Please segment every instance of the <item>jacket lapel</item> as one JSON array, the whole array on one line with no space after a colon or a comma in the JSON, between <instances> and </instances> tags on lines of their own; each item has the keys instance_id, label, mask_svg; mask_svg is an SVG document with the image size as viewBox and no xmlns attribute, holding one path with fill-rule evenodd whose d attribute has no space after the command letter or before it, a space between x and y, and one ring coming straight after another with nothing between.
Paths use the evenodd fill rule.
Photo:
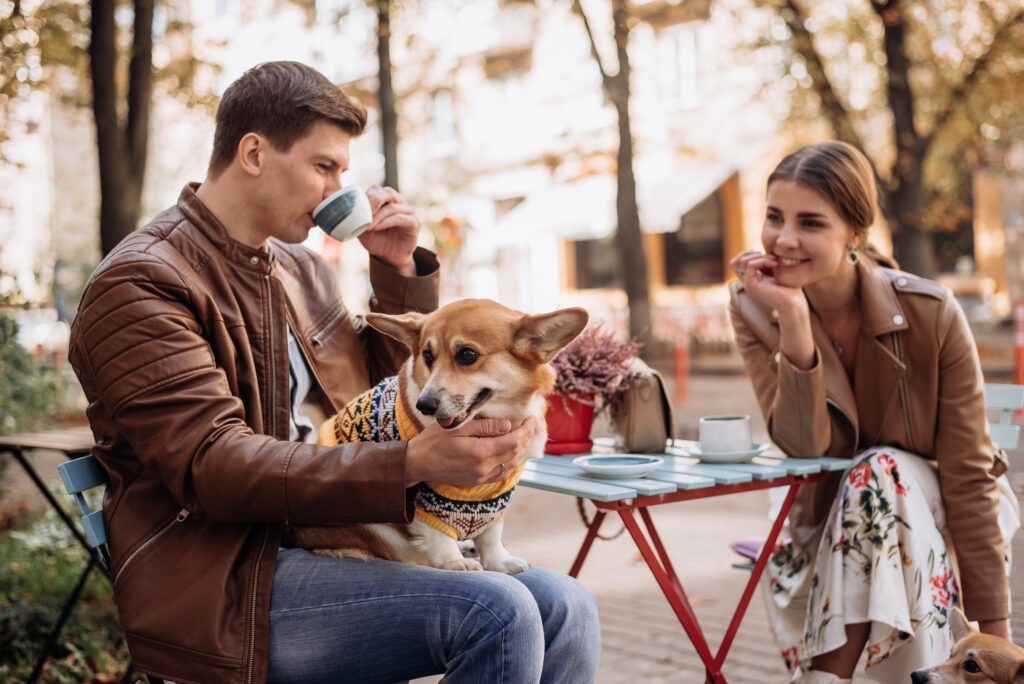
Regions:
<instances>
[{"instance_id":1,"label":"jacket lapel","mask_svg":"<svg viewBox=\"0 0 1024 684\"><path fill-rule=\"evenodd\" d=\"M854 429L854 434L859 434L859 419L856 401L849 379L837 352L818 315L812 314L811 319L812 336L816 347L821 357L825 382L827 400L834 404L850 421Z\"/></svg>"},{"instance_id":2,"label":"jacket lapel","mask_svg":"<svg viewBox=\"0 0 1024 684\"><path fill-rule=\"evenodd\" d=\"M902 352L899 347L900 337L897 333L908 328L907 318L901 308L890 279L882 269L862 262L859 268L861 280L861 304L862 330L865 343L859 349L856 377L858 394L869 398L874 407L872 412L879 411L876 432L880 431L891 408L906 370ZM880 436L876 434L871 436L873 443Z\"/></svg>"}]
</instances>

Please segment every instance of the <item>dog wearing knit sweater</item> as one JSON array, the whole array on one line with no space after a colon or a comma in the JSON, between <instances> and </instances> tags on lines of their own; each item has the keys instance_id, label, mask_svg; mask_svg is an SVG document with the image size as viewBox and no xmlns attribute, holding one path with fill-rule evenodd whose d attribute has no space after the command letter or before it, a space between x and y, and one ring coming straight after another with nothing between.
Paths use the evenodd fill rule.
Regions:
<instances>
[{"instance_id":1,"label":"dog wearing knit sweater","mask_svg":"<svg viewBox=\"0 0 1024 684\"><path fill-rule=\"evenodd\" d=\"M547 436L544 420L546 396L554 386L555 374L549 362L585 328L589 316L582 308L570 308L539 315L522 314L490 300L462 300L428 314L411 313L400 315L366 314L368 325L408 346L411 354L397 375L385 379L356 398L320 428L318 443L328 445L357 441L410 440L433 420L443 429L455 429L475 418L507 418L515 425L534 415L539 424L528 446L526 459L542 455ZM490 570L514 574L530 567L526 560L510 555L502 541L503 516L524 467L521 462L497 482L471 487L424 481L415 487L415 517L411 524L356 524L294 527L292 533L295 545L323 555L383 559L419 563L450 570ZM481 561L463 557L457 542L473 539Z\"/></svg>"}]
</instances>

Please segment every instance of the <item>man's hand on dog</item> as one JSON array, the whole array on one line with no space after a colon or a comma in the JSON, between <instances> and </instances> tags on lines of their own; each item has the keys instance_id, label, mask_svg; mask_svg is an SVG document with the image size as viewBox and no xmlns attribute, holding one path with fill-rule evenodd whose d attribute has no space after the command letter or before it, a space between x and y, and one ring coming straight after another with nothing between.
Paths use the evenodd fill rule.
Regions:
<instances>
[{"instance_id":1,"label":"man's hand on dog","mask_svg":"<svg viewBox=\"0 0 1024 684\"><path fill-rule=\"evenodd\" d=\"M406 485L411 486L423 481L438 481L453 485L470 486L501 481L518 465L537 426L537 420L531 416L514 429L508 419L486 419L472 420L455 430L445 430L435 423L429 425L408 443L406 462Z\"/></svg>"},{"instance_id":2,"label":"man's hand on dog","mask_svg":"<svg viewBox=\"0 0 1024 684\"><path fill-rule=\"evenodd\" d=\"M407 277L416 276L416 270L413 254L416 248L420 224L412 207L406 203L405 197L392 188L374 185L367 188L366 193L371 205L373 216L371 225L358 239L370 254L379 257Z\"/></svg>"}]
</instances>

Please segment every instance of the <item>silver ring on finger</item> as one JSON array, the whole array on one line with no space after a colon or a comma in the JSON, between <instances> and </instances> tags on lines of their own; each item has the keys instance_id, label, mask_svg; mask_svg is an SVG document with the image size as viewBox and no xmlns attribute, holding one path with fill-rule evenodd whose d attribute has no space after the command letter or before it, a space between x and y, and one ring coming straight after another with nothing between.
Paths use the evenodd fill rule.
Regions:
<instances>
[{"instance_id":1,"label":"silver ring on finger","mask_svg":"<svg viewBox=\"0 0 1024 684\"><path fill-rule=\"evenodd\" d=\"M500 462L500 469L499 474L502 475L504 474L506 466L505 465L503 461L501 464Z\"/></svg>"},{"instance_id":2,"label":"silver ring on finger","mask_svg":"<svg viewBox=\"0 0 1024 684\"><path fill-rule=\"evenodd\" d=\"M737 273L740 278L745 278L746 272L746 268L739 268L738 270L737 268Z\"/></svg>"}]
</instances>

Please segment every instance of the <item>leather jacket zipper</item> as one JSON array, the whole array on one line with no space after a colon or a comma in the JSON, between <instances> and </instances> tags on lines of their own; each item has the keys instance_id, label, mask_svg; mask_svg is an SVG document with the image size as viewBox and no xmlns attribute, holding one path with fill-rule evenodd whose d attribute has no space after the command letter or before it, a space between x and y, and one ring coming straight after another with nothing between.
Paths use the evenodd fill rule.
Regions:
<instances>
[{"instance_id":1,"label":"leather jacket zipper","mask_svg":"<svg viewBox=\"0 0 1024 684\"><path fill-rule=\"evenodd\" d=\"M263 538L254 569L253 584L250 619L250 633L249 656L247 678L247 683L250 684L253 680L253 676L255 652L255 629L260 568L261 561L265 550L267 541L269 534L269 529L265 528Z\"/></svg>"},{"instance_id":2,"label":"leather jacket zipper","mask_svg":"<svg viewBox=\"0 0 1024 684\"><path fill-rule=\"evenodd\" d=\"M345 315L345 309L340 309L323 324L318 332L311 337L311 341L314 346L320 346L327 331L333 326L336 321Z\"/></svg>"},{"instance_id":3,"label":"leather jacket zipper","mask_svg":"<svg viewBox=\"0 0 1024 684\"><path fill-rule=\"evenodd\" d=\"M272 287L269 275L264 275L264 279L267 287L267 307L268 335L270 382L270 386L269 401L267 401L268 412L267 425L267 434L277 438L275 400L276 402L276 372L274 360L274 354L275 356L272 314Z\"/></svg>"},{"instance_id":4,"label":"leather jacket zipper","mask_svg":"<svg viewBox=\"0 0 1024 684\"><path fill-rule=\"evenodd\" d=\"M912 421L910 421L909 416L906 386L906 373L902 373L899 383L900 404L902 411L905 430L908 442L907 446L913 451L915 442L912 427ZM894 332L893 339L894 352L901 363L903 362L902 351L899 335Z\"/></svg>"},{"instance_id":5,"label":"leather jacket zipper","mask_svg":"<svg viewBox=\"0 0 1024 684\"><path fill-rule=\"evenodd\" d=\"M158 538L171 529L174 525L182 523L186 520L190 513L187 509L182 508L175 517L163 524L158 530L135 549L125 560L114 577L113 582L115 587L119 578L137 556L143 551L154 543Z\"/></svg>"}]
</instances>

